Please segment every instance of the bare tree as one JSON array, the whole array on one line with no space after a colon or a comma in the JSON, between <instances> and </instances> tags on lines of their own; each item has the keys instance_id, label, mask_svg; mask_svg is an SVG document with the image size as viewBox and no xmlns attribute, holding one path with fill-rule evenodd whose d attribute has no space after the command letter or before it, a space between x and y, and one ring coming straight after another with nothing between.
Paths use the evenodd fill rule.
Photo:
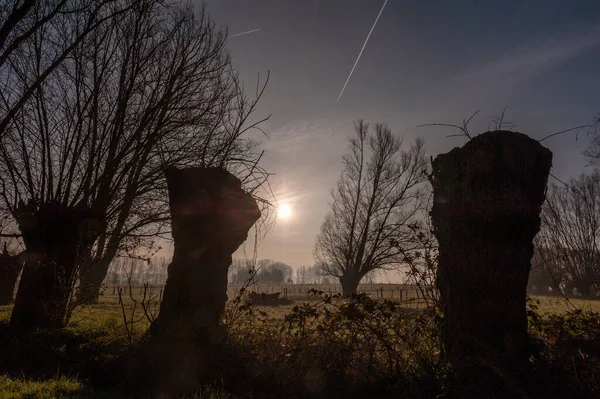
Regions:
<instances>
[{"instance_id":1,"label":"bare tree","mask_svg":"<svg viewBox=\"0 0 600 399\"><path fill-rule=\"evenodd\" d=\"M25 106L44 82L68 57L73 49L82 43L90 33L116 16L125 14L138 4L138 0L121 1L117 0L6 0L0 7L0 139ZM33 50L30 42L38 40L41 35L46 36L48 42L44 49L43 58L38 64L36 70L22 68L23 59L38 56Z\"/></svg>"},{"instance_id":2,"label":"bare tree","mask_svg":"<svg viewBox=\"0 0 600 399\"><path fill-rule=\"evenodd\" d=\"M369 126L361 120L355 123L355 137L350 139L349 152L343 158L343 171L336 188L332 192L331 211L326 217L316 240L314 255L316 262L326 274L339 278L345 294L355 293L359 283L366 274L374 270L395 267L402 261L401 251L412 240L409 225L414 222L421 205L422 192L419 185L427 178L424 172L426 165L423 140L418 139L407 149L403 149L403 140L395 136L385 124L375 124L373 133L369 133Z\"/></svg>"},{"instance_id":3,"label":"bare tree","mask_svg":"<svg viewBox=\"0 0 600 399\"><path fill-rule=\"evenodd\" d=\"M591 175L582 174L579 178L572 178L567 185L560 185L552 184L549 188L546 201L542 210L542 229L538 238L556 253L554 257L564 265L568 288L576 288L580 294L586 297L591 295L593 288L597 288L600 283L600 250L599 246L600 234L600 170L596 169Z\"/></svg>"},{"instance_id":4,"label":"bare tree","mask_svg":"<svg viewBox=\"0 0 600 399\"><path fill-rule=\"evenodd\" d=\"M257 262L257 266L256 282L264 284L284 284L290 279L293 274L293 268L289 265L283 262L278 261L274 261L270 259L263 259Z\"/></svg>"},{"instance_id":5,"label":"bare tree","mask_svg":"<svg viewBox=\"0 0 600 399\"><path fill-rule=\"evenodd\" d=\"M541 231L536 237L534 241L534 252L531 263L532 265L529 276L528 287L528 292L547 293L549 288L555 293L563 293L565 287L568 282L567 261L563 255L563 250L552 247L552 243L548 241L549 236L544 230L548 227L542 224Z\"/></svg>"},{"instance_id":6,"label":"bare tree","mask_svg":"<svg viewBox=\"0 0 600 399\"><path fill-rule=\"evenodd\" d=\"M311 266L301 266L295 269L295 275L294 284L301 284L316 285L323 284L324 276L322 268L317 265Z\"/></svg>"},{"instance_id":7,"label":"bare tree","mask_svg":"<svg viewBox=\"0 0 600 399\"><path fill-rule=\"evenodd\" d=\"M600 136L598 133L598 128L600 128L600 113L595 116L593 121L592 128L588 132L593 134L593 138L588 147L582 154L589 158L589 163L592 165L600 165Z\"/></svg>"},{"instance_id":8,"label":"bare tree","mask_svg":"<svg viewBox=\"0 0 600 399\"><path fill-rule=\"evenodd\" d=\"M70 57L40 86L6 133L0 149L1 199L15 219L24 235L30 235L25 241L27 249L35 248L36 262L54 266L45 269L62 269L60 276L46 277L41 280L60 280L59 286L74 286L81 272L79 300L95 300L111 261L118 254L140 257L140 246L152 249L155 238L169 234L168 202L164 174L165 167L214 166L225 168L239 177L247 191L253 193L261 187L267 175L258 165L261 154L256 151L256 142L241 137L248 129L257 128L261 121L251 122L250 118L266 85L258 85L255 99L249 99L243 91L225 46L226 31L217 29L204 9L197 11L188 3L154 0L138 0L129 13L120 14L88 35L86 39L72 49ZM51 39L41 34L29 44L35 57L23 61L22 70L38 70ZM75 253L51 255L63 251L64 244L52 241L36 229L42 225L76 248ZM66 231L59 228L57 214L74 214L71 228ZM55 295L56 288L31 292L35 284L27 284L23 296ZM58 311L47 324L58 325L64 322L64 312ZM69 299L72 291L61 287L61 304ZM24 279L40 280L33 271L23 274ZM20 288L12 319L19 308ZM31 321L24 324L34 325L39 323ZM64 235L74 236L66 241Z\"/></svg>"}]
</instances>

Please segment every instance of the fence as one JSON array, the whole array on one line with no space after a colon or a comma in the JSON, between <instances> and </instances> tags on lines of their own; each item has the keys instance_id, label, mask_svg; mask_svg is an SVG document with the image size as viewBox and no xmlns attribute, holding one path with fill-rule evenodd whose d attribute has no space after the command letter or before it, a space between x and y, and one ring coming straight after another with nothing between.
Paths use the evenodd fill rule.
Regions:
<instances>
[{"instance_id":1,"label":"fence","mask_svg":"<svg viewBox=\"0 0 600 399\"><path fill-rule=\"evenodd\" d=\"M255 284L248 287L248 290L260 293L272 293L279 292L281 297L292 300L307 301L319 299L318 297L311 294L311 290L315 290L330 294L337 294L342 292L342 287L338 284L322 284L318 285L304 284L271 285L269 284ZM358 287L358 293L366 293L375 299L388 299L410 303L417 307L421 305L424 301L421 293L415 285L407 284L360 284ZM144 286L117 286L107 286L103 292L103 297L109 301L113 300L118 302L118 296L119 288L123 289L123 295L127 297L131 295L137 298L141 298L144 293ZM146 295L152 297L156 296L156 300L161 301L164 290L164 285L152 285L148 284ZM235 297L242 286L229 285L227 292L229 298Z\"/></svg>"}]
</instances>

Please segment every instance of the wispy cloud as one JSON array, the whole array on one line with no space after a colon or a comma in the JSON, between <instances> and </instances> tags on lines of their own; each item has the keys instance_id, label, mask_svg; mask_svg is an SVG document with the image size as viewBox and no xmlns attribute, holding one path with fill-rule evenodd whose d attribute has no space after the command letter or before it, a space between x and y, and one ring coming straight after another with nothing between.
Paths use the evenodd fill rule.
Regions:
<instances>
[{"instance_id":1,"label":"wispy cloud","mask_svg":"<svg viewBox=\"0 0 600 399\"><path fill-rule=\"evenodd\" d=\"M510 90L530 79L537 77L558 65L581 55L588 50L600 45L600 32L596 30L587 34L556 37L548 37L526 42L511 51L499 57L486 61L466 70L448 81L449 86L461 88L461 92L485 91Z\"/></svg>"},{"instance_id":2,"label":"wispy cloud","mask_svg":"<svg viewBox=\"0 0 600 399\"><path fill-rule=\"evenodd\" d=\"M533 69L538 70L542 70L578 56L585 51L600 44L600 34L596 33L577 37L551 38L529 42L517 49L511 54L493 62L482 69L482 72L512 73L516 71L524 71Z\"/></svg>"}]
</instances>

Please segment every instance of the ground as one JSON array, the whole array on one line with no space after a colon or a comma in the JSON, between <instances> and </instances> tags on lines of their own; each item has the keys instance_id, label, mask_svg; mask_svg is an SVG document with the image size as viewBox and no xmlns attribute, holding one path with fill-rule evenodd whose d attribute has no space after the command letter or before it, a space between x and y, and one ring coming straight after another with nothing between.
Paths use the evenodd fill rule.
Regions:
<instances>
[{"instance_id":1,"label":"ground","mask_svg":"<svg viewBox=\"0 0 600 399\"><path fill-rule=\"evenodd\" d=\"M149 325L149 318L158 311L158 298L146 306L146 313L141 305L134 306L134 302L129 298L124 298L125 307L120 306L118 296L106 295L99 304L87 306L76 309L67 328L68 334L83 335L95 331L105 331L99 347L112 348L114 343L118 341L121 346L126 342L138 339ZM103 398L115 397L113 392L95 392L87 382L76 377L66 377L57 369L57 378L43 380L27 378L18 375L0 376L0 399L19 398ZM539 314L562 314L576 308L600 313L600 300L584 300L580 298L567 298L546 296L532 296L533 301L539 301L538 310ZM303 303L313 303L316 299L305 292L290 293L288 288L288 298L293 298L292 303L281 306L255 306L256 315L262 312L269 319L275 321L280 320L296 306ZM404 295L403 301L407 309L416 310L423 306L423 302L410 295ZM12 306L0 306L0 325L6 330ZM200 397L219 398L228 396L208 387ZM372 297L382 296L391 299L389 294L394 289L388 286L383 294L372 291ZM139 300L141 289L135 288L132 297ZM230 298L234 298L235 290L229 293ZM317 287L325 292L327 287ZM397 299L399 290L395 292ZM131 320L139 321L131 324ZM6 359L0 359L1 364Z\"/></svg>"}]
</instances>

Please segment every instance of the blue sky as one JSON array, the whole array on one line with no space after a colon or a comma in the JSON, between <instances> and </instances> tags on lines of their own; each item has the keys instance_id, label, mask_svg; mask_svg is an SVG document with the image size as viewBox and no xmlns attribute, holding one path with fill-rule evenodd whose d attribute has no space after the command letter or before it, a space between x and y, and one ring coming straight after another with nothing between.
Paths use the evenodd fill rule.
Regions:
<instances>
[{"instance_id":1,"label":"blue sky","mask_svg":"<svg viewBox=\"0 0 600 399\"><path fill-rule=\"evenodd\" d=\"M271 79L257 116L273 114L264 127L270 138L262 144L266 152L264 166L276 174L271 181L280 201L289 203L293 215L288 221L279 221L259 248L259 257L277 259L296 266L312 264L312 250L315 236L328 209L329 193L341 171L340 157L344 152L354 119L362 118L370 122L387 122L394 132L409 141L418 136L424 136L429 154L434 155L464 144L463 138L447 138L449 131L438 128L417 128L421 124L436 122L457 123L477 110L482 110L471 126L472 134L487 130L491 116L500 114L507 105L507 119L517 124L517 130L537 138L574 126L589 123L600 108L600 1L413 1L389 0L340 101L336 100L383 2L374 0L206 0L206 8L218 25L227 25L231 35L256 29L260 31L228 39L228 46L248 88L254 88L259 72L262 78L270 70ZM590 138L571 134L555 137L544 142L554 153L553 174L563 179L586 171L586 160L581 154Z\"/></svg>"}]
</instances>

